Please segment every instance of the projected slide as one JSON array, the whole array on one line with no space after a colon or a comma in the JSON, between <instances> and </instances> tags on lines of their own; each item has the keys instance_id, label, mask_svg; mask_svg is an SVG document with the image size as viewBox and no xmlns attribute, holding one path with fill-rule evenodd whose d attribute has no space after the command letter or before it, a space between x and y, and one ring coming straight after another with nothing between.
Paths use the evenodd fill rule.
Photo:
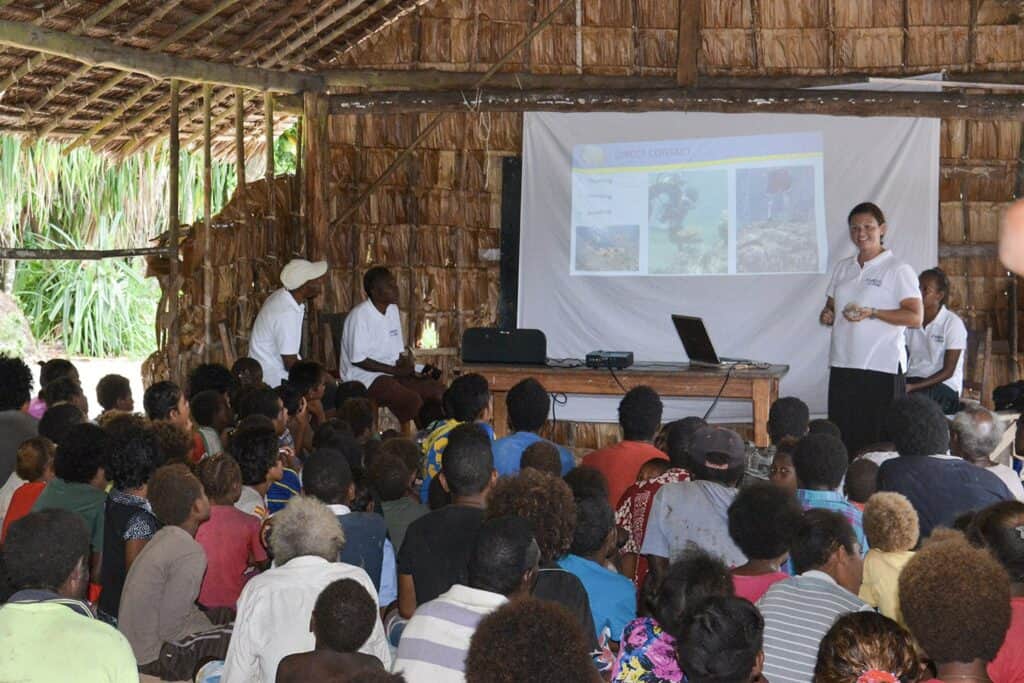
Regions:
<instances>
[{"instance_id":1,"label":"projected slide","mask_svg":"<svg viewBox=\"0 0 1024 683\"><path fill-rule=\"evenodd\" d=\"M822 137L819 133L786 134L573 146L572 167L572 227L570 272L575 275L640 275L663 276L800 273L824 273L828 260L825 226Z\"/></svg>"}]
</instances>

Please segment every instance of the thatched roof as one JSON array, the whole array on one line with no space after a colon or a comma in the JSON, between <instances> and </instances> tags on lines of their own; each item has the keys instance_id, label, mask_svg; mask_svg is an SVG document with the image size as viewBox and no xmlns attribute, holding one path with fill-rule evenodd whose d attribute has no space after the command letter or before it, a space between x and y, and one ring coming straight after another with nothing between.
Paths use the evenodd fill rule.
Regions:
<instances>
[{"instance_id":1,"label":"thatched roof","mask_svg":"<svg viewBox=\"0 0 1024 683\"><path fill-rule=\"evenodd\" d=\"M296 71L314 71L335 66L341 54L427 0L156 0L0 0L0 20L19 22L68 34L104 40L115 45L219 63ZM100 150L129 153L167 137L170 82L114 69L93 67L61 57L8 47L0 48L0 130L32 137L43 136L71 141L87 134L86 143ZM196 142L202 134L202 85L183 84L181 96L182 143ZM233 138L234 89L215 88L213 104L215 147L229 147ZM247 134L257 140L262 126L262 103L258 92L246 89ZM277 125L291 125L286 116Z\"/></svg>"}]
</instances>

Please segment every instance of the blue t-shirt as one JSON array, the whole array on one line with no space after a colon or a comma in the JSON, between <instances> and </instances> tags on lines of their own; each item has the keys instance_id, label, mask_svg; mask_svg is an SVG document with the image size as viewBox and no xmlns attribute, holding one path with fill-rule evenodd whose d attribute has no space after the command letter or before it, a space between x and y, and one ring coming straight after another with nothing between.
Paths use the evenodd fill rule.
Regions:
<instances>
[{"instance_id":1,"label":"blue t-shirt","mask_svg":"<svg viewBox=\"0 0 1024 683\"><path fill-rule=\"evenodd\" d=\"M579 578L588 595L596 631L599 639L603 630L607 629L611 640L619 642L625 628L636 616L636 589L632 581L624 576L608 569L593 561L570 553L558 560L556 564Z\"/></svg>"},{"instance_id":2,"label":"blue t-shirt","mask_svg":"<svg viewBox=\"0 0 1024 683\"><path fill-rule=\"evenodd\" d=\"M523 451L531 445L544 439L532 432L519 431L497 440L493 445L494 466L500 476L509 476L517 474L520 470L520 462ZM571 452L562 445L553 444L558 449L562 468L562 477L575 467L575 460Z\"/></svg>"},{"instance_id":3,"label":"blue t-shirt","mask_svg":"<svg viewBox=\"0 0 1024 683\"><path fill-rule=\"evenodd\" d=\"M421 503L427 504L429 499L430 482L442 471L443 452L448 442L448 434L462 422L452 419L430 425L435 427L424 440L422 446L424 454L424 464L423 481L420 494ZM488 423L476 422L490 438L493 443L494 437L493 427Z\"/></svg>"}]
</instances>

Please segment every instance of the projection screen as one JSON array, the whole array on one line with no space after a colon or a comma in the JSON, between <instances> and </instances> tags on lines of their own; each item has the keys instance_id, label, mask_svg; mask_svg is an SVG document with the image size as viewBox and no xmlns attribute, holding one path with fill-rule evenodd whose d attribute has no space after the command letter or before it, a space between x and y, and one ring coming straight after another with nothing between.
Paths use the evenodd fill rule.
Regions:
<instances>
[{"instance_id":1,"label":"projection screen","mask_svg":"<svg viewBox=\"0 0 1024 683\"><path fill-rule=\"evenodd\" d=\"M632 350L638 361L683 361L687 360L669 317L673 313L702 316L719 355L790 365L781 393L804 398L815 415L826 413L828 330L817 323L831 265L854 252L845 224L849 208L862 201L874 201L886 212L889 229L884 244L918 271L937 263L939 120L932 119L678 113L610 114L527 113L524 120L523 175L518 314L520 327L543 329L551 358L580 358L595 349ZM614 421L617 401L573 396L556 414L559 419ZM750 420L750 407L742 402L722 402L712 417L721 420ZM704 412L707 401L668 401L664 419Z\"/></svg>"}]
</instances>

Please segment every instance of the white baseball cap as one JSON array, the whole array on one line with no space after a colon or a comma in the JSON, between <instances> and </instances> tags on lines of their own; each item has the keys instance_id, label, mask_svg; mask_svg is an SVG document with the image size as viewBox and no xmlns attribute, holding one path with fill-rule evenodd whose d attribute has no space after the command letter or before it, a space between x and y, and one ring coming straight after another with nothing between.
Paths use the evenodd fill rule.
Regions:
<instances>
[{"instance_id":1,"label":"white baseball cap","mask_svg":"<svg viewBox=\"0 0 1024 683\"><path fill-rule=\"evenodd\" d=\"M326 261L311 262L304 259L293 259L286 264L280 274L280 279L285 288L291 291L302 287L305 283L323 276L328 271L328 265Z\"/></svg>"}]
</instances>

